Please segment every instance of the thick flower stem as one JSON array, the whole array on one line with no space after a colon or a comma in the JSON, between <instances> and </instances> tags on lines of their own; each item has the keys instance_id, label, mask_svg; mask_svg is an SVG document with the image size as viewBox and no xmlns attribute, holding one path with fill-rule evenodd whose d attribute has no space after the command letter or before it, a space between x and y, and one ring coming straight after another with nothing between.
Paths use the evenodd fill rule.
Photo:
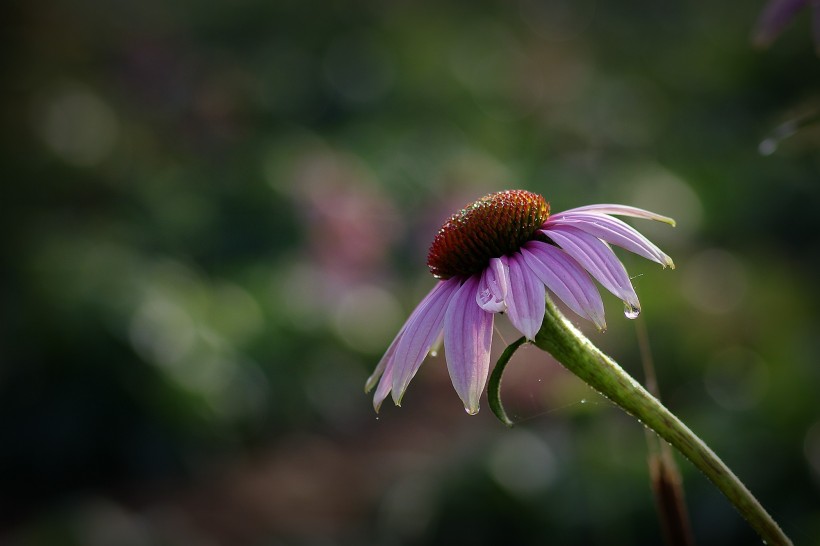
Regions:
<instances>
[{"instance_id":1,"label":"thick flower stem","mask_svg":"<svg viewBox=\"0 0 820 546\"><path fill-rule=\"evenodd\" d=\"M552 302L548 300L546 314L541 328L534 341L535 345L551 354L565 367L655 432L682 453L719 488L768 545L792 545L791 541L744 485L704 442L629 375L614 361L599 350L562 316Z\"/></svg>"}]
</instances>

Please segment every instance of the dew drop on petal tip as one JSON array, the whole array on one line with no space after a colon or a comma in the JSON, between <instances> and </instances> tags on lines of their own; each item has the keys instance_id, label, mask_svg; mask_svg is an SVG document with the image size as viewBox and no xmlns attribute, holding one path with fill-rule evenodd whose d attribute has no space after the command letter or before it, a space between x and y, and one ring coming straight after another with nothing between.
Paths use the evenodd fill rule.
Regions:
<instances>
[{"instance_id":1,"label":"dew drop on petal tip","mask_svg":"<svg viewBox=\"0 0 820 546\"><path fill-rule=\"evenodd\" d=\"M640 308L639 308L625 302L624 310L624 314L626 318L635 320L640 314Z\"/></svg>"}]
</instances>

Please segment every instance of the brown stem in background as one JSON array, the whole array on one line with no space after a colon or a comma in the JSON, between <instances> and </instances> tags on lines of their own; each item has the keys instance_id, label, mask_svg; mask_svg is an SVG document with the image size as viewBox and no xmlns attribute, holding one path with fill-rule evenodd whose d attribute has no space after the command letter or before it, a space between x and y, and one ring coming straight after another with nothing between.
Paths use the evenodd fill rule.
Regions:
<instances>
[{"instance_id":1,"label":"brown stem in background","mask_svg":"<svg viewBox=\"0 0 820 546\"><path fill-rule=\"evenodd\" d=\"M669 546L694 546L694 540L684 494L680 472L668 443L664 442L655 434L647 429L645 433L649 453L648 458L651 484L664 537ZM635 321L636 330L647 391L660 401L660 394L649 342L648 332L644 320L640 318Z\"/></svg>"}]
</instances>

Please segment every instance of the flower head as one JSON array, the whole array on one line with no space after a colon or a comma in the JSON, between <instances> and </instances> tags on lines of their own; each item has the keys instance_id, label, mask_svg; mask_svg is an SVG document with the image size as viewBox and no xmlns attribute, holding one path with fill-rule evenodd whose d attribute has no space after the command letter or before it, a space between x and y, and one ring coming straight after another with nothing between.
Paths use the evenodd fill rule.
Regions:
<instances>
[{"instance_id":1,"label":"flower head","mask_svg":"<svg viewBox=\"0 0 820 546\"><path fill-rule=\"evenodd\" d=\"M796 18L799 11L810 5L811 11L811 24L816 54L820 55L820 0L770 0L760 14L754 30L752 38L754 45L760 48L768 48L790 23Z\"/></svg>"},{"instance_id":2,"label":"flower head","mask_svg":"<svg viewBox=\"0 0 820 546\"><path fill-rule=\"evenodd\" d=\"M590 320L601 330L605 329L603 301L592 277L624 302L626 317L635 318L640 311L639 301L626 271L607 243L616 245L662 265L675 268L671 258L634 229L611 215L631 216L675 224L672 219L637 208L619 205L590 205L551 215L549 205L542 196L522 190L511 190L487 195L453 215L436 234L428 255L428 265L432 274L440 280L416 308L402 327L366 384L367 392L375 386L374 405L376 411L390 392L398 406L408 385L433 345L442 333L448 370L455 389L470 414L478 413L480 397L488 377L493 326L495 314L507 313L512 325L531 341L542 326L547 289L580 316Z\"/></svg>"}]
</instances>

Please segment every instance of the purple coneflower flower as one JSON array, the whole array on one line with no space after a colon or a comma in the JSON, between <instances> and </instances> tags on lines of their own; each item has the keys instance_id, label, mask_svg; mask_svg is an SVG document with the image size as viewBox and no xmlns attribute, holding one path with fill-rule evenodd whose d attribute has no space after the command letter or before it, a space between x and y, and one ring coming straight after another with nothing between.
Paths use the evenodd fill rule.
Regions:
<instances>
[{"instance_id":1,"label":"purple coneflower flower","mask_svg":"<svg viewBox=\"0 0 820 546\"><path fill-rule=\"evenodd\" d=\"M511 190L487 195L453 215L436 234L428 255L428 265L432 274L441 280L414 310L397 335L366 384L366 392L378 384L373 398L376 411L391 391L394 402L399 406L406 388L442 331L448 370L455 389L470 414L478 413L479 399L488 377L494 316L505 312L514 326L529 340L534 339L542 324L547 289L581 317L591 320L600 330L605 329L604 309L600 294L590 276L623 301L627 318L636 318L640 310L639 301L626 271L607 243L619 246L664 266L675 268L671 258L630 226L610 215L614 214L656 220L674 225L674 220L641 209L619 205L592 205L573 209L550 216L549 204L542 196L522 190Z\"/></svg>"},{"instance_id":2,"label":"purple coneflower flower","mask_svg":"<svg viewBox=\"0 0 820 546\"><path fill-rule=\"evenodd\" d=\"M820 0L770 0L765 6L758 19L753 35L753 43L758 47L765 48L769 46L796 17L799 11L803 9L808 5L811 9L811 23L816 54L820 55Z\"/></svg>"}]
</instances>

